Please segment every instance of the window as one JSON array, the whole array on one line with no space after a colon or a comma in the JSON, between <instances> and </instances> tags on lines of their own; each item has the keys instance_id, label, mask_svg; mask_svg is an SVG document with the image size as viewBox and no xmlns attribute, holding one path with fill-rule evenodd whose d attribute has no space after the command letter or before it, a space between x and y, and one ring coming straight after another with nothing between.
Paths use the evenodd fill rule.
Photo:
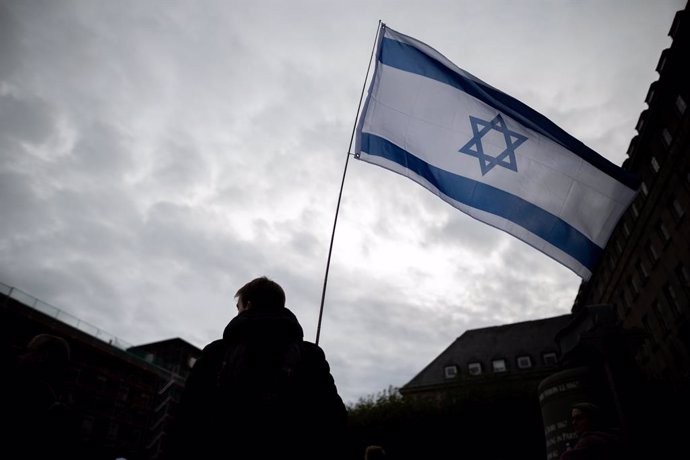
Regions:
<instances>
[{"instance_id":1,"label":"window","mask_svg":"<svg viewBox=\"0 0 690 460\"><path fill-rule=\"evenodd\" d=\"M492 361L493 371L494 373L504 372L507 370L506 365L506 363L504 359L498 359Z\"/></svg>"},{"instance_id":2,"label":"window","mask_svg":"<svg viewBox=\"0 0 690 460\"><path fill-rule=\"evenodd\" d=\"M651 161L651 166L654 172L656 173L659 171L660 167L660 166L656 158L657 157L652 156ZM645 195L649 194L647 193L649 192L645 191ZM646 190L646 185L644 187Z\"/></svg>"},{"instance_id":3,"label":"window","mask_svg":"<svg viewBox=\"0 0 690 460\"><path fill-rule=\"evenodd\" d=\"M635 201L634 200L630 207L632 213L634 217L635 218L639 217L639 212L638 207Z\"/></svg>"},{"instance_id":4,"label":"window","mask_svg":"<svg viewBox=\"0 0 690 460\"><path fill-rule=\"evenodd\" d=\"M149 352L150 353L146 353L144 358L146 362L153 363L154 359L154 354Z\"/></svg>"},{"instance_id":5,"label":"window","mask_svg":"<svg viewBox=\"0 0 690 460\"><path fill-rule=\"evenodd\" d=\"M197 358L193 357L190 357L188 360L188 367L193 368L196 362L197 362Z\"/></svg>"},{"instance_id":6,"label":"window","mask_svg":"<svg viewBox=\"0 0 690 460\"><path fill-rule=\"evenodd\" d=\"M665 147L669 147L671 144L673 139L671 134L667 128L662 129L662 135Z\"/></svg>"},{"instance_id":7,"label":"window","mask_svg":"<svg viewBox=\"0 0 690 460\"><path fill-rule=\"evenodd\" d=\"M518 368L523 369L531 368L532 367L531 358L528 356L519 356L517 359L517 364Z\"/></svg>"},{"instance_id":8,"label":"window","mask_svg":"<svg viewBox=\"0 0 690 460\"><path fill-rule=\"evenodd\" d=\"M474 363L469 363L468 368L468 373L471 375L480 375L482 372L482 367L481 363L477 362L472 362Z\"/></svg>"},{"instance_id":9,"label":"window","mask_svg":"<svg viewBox=\"0 0 690 460\"><path fill-rule=\"evenodd\" d=\"M645 196L648 196L649 194L649 190L646 183L642 182L642 184L640 184L640 189L642 190L642 194Z\"/></svg>"},{"instance_id":10,"label":"window","mask_svg":"<svg viewBox=\"0 0 690 460\"><path fill-rule=\"evenodd\" d=\"M631 233L629 225L627 221L624 221L623 226L623 232L627 239L629 237Z\"/></svg>"},{"instance_id":11,"label":"window","mask_svg":"<svg viewBox=\"0 0 690 460\"><path fill-rule=\"evenodd\" d=\"M623 247L621 242L620 239L617 239L615 244L618 255L621 255L623 252Z\"/></svg>"},{"instance_id":12,"label":"window","mask_svg":"<svg viewBox=\"0 0 690 460\"><path fill-rule=\"evenodd\" d=\"M458 373L458 369L457 366L453 365L448 365L450 366L445 366L444 370L444 374L446 379L452 379L456 377Z\"/></svg>"},{"instance_id":13,"label":"window","mask_svg":"<svg viewBox=\"0 0 690 460\"><path fill-rule=\"evenodd\" d=\"M651 84L646 97L645 102L650 106L655 96L656 83L656 81Z\"/></svg>"},{"instance_id":14,"label":"window","mask_svg":"<svg viewBox=\"0 0 690 460\"><path fill-rule=\"evenodd\" d=\"M687 105L685 101L681 95L678 95L675 102L676 107L681 115L684 114L685 111L687 107Z\"/></svg>"},{"instance_id":15,"label":"window","mask_svg":"<svg viewBox=\"0 0 690 460\"><path fill-rule=\"evenodd\" d=\"M664 294L668 303L668 304L676 317L681 315L680 305L680 301L675 290L672 285L667 283L664 287Z\"/></svg>"},{"instance_id":16,"label":"window","mask_svg":"<svg viewBox=\"0 0 690 460\"><path fill-rule=\"evenodd\" d=\"M670 241L671 237L669 232L662 220L660 219L657 223L657 232L663 241L666 243Z\"/></svg>"},{"instance_id":17,"label":"window","mask_svg":"<svg viewBox=\"0 0 690 460\"><path fill-rule=\"evenodd\" d=\"M666 67L666 66L668 59L668 49L665 49L662 53L659 61L656 68L656 71L660 74L663 72Z\"/></svg>"},{"instance_id":18,"label":"window","mask_svg":"<svg viewBox=\"0 0 690 460\"><path fill-rule=\"evenodd\" d=\"M672 213L676 221L680 221L684 215L685 211L685 210L678 200L674 198L671 203L672 211Z\"/></svg>"},{"instance_id":19,"label":"window","mask_svg":"<svg viewBox=\"0 0 690 460\"><path fill-rule=\"evenodd\" d=\"M653 265L659 260L659 256L658 252L651 241L648 241L646 249L647 249L647 253Z\"/></svg>"},{"instance_id":20,"label":"window","mask_svg":"<svg viewBox=\"0 0 690 460\"><path fill-rule=\"evenodd\" d=\"M553 352L543 353L543 361L545 365L553 365L557 364L557 357L556 353Z\"/></svg>"},{"instance_id":21,"label":"window","mask_svg":"<svg viewBox=\"0 0 690 460\"><path fill-rule=\"evenodd\" d=\"M646 283L649 277L649 273L644 263L640 260L636 261L636 266L639 278L641 279L643 283Z\"/></svg>"}]
</instances>

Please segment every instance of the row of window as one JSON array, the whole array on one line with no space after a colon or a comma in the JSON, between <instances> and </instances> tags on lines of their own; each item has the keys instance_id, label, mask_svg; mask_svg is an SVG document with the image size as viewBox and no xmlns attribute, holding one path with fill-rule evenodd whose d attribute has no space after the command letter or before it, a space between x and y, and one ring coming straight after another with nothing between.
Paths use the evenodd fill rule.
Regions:
<instances>
[{"instance_id":1,"label":"row of window","mask_svg":"<svg viewBox=\"0 0 690 460\"><path fill-rule=\"evenodd\" d=\"M650 192L654 180L661 168L661 163L666 155L660 152L660 159L652 153L646 171L639 171L644 180L641 184L641 192L633 202L623 219L623 223L612 239L615 243L614 250L609 250L607 260L603 263L604 277L596 287L598 298L602 298L607 285L610 284L606 280L609 274L614 272L617 266L619 257L623 254L625 242L631 235L631 228L640 215L641 209ZM620 302L624 305L626 312L640 290L640 284L644 284L650 276L650 267L654 267L661 257L660 252L652 238L646 242L645 253L635 262L635 273L625 281L625 292L620 294ZM671 113L675 114L675 119L666 127L661 130L659 138L663 151L668 152L673 144L676 127L687 111L687 102L681 94L677 94L673 102L674 106ZM686 212L682 202L674 196L669 199L668 210L675 223L679 225ZM660 217L655 225L655 230L664 247L670 244L672 236L664 220ZM636 129L641 136L650 115L650 110L644 110L640 117ZM645 100L651 109L655 104L654 100L658 81L652 84ZM628 155L632 157L638 147L639 136L635 136L628 151ZM663 69L667 53L663 53L657 70Z\"/></svg>"},{"instance_id":2,"label":"row of window","mask_svg":"<svg viewBox=\"0 0 690 460\"><path fill-rule=\"evenodd\" d=\"M516 358L516 364L518 369L528 369L533 367L532 358L527 355L521 355ZM473 376L481 375L484 371L482 363L478 361L468 363L467 368L468 375ZM496 359L491 361L492 372L497 373L506 372L508 369L505 359ZM459 373L459 367L456 365L447 365L444 369L444 375L446 379L452 379L457 377ZM554 352L547 352L542 354L543 364L547 366L554 365L557 363L557 354Z\"/></svg>"},{"instance_id":3,"label":"row of window","mask_svg":"<svg viewBox=\"0 0 690 460\"><path fill-rule=\"evenodd\" d=\"M680 224L686 212L686 210L682 203L674 196L669 199L668 204L668 209L676 224ZM640 214L641 201L647 196L649 192L644 181L641 186L642 193L638 197L631 205L630 212L632 215L632 220L636 220ZM665 245L671 241L671 235L666 224L662 218L659 218L655 225L655 231ZM631 235L630 220L625 219L621 228L626 239ZM623 251L621 239L618 239L616 248L619 256Z\"/></svg>"},{"instance_id":4,"label":"row of window","mask_svg":"<svg viewBox=\"0 0 690 460\"><path fill-rule=\"evenodd\" d=\"M661 258L661 254L655 239L651 238L645 244L644 253L635 263L635 270L625 282L626 292L621 294L621 300L624 305L633 302L640 290L640 286L645 284L650 275L651 270ZM604 264L604 270L607 275L614 272L619 258L624 253L624 238L617 236L615 240L615 251L609 251L609 255ZM660 217L655 224L655 231L663 246L662 251L671 243L672 236L664 220ZM674 196L669 202L669 211L676 223L679 225L685 214L685 208ZM621 228L626 240L630 235L630 225L626 218ZM639 217L638 204L639 198L630 206L633 219ZM597 287L598 295L601 299L606 283L599 283Z\"/></svg>"},{"instance_id":5,"label":"row of window","mask_svg":"<svg viewBox=\"0 0 690 460\"><path fill-rule=\"evenodd\" d=\"M657 301L662 301L666 304L679 316L681 315L681 299L678 292L678 286L690 286L690 271L680 262L674 270L676 279L665 284L662 289L663 296L660 296ZM629 276L626 284L626 288L620 293L620 302L623 307L623 313L627 313L641 291L640 283L645 284L649 277L649 273L643 261L638 260L635 273Z\"/></svg>"},{"instance_id":6,"label":"row of window","mask_svg":"<svg viewBox=\"0 0 690 460\"><path fill-rule=\"evenodd\" d=\"M673 131L676 129L676 124L683 116L687 109L687 103L682 95L678 94L674 101L674 111L675 117L668 126L664 127L661 131L660 139L666 149L669 149L673 143L674 139ZM635 128L637 132L641 134L645 127L647 119L649 118L649 110L644 110L641 114L637 124ZM651 108L656 91L656 81L650 87L646 101ZM651 165L653 172L659 172L659 165L655 157L652 155ZM634 137L628 150L629 155L635 147L637 143L637 137Z\"/></svg>"}]
</instances>

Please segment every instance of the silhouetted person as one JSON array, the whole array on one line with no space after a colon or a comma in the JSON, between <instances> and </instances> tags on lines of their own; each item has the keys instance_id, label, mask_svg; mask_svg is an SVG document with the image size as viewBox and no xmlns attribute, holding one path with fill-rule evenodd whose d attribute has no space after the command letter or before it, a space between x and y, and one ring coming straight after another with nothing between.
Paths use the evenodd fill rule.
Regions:
<instances>
[{"instance_id":1,"label":"silhouetted person","mask_svg":"<svg viewBox=\"0 0 690 460\"><path fill-rule=\"evenodd\" d=\"M50 334L40 334L31 339L23 353L17 358L15 366L3 388L2 414L5 421L2 432L7 438L1 443L5 452L13 452L16 459L30 459L63 458L72 452L74 439L69 430L69 397L64 387L64 376L70 360L70 347L64 339Z\"/></svg>"},{"instance_id":2,"label":"silhouetted person","mask_svg":"<svg viewBox=\"0 0 690 460\"><path fill-rule=\"evenodd\" d=\"M386 457L386 453L382 446L376 445L371 445L366 447L365 453L365 457L364 455L365 460L384 460Z\"/></svg>"},{"instance_id":3,"label":"silhouetted person","mask_svg":"<svg viewBox=\"0 0 690 460\"><path fill-rule=\"evenodd\" d=\"M180 405L179 422L172 444L172 457L190 459L214 459L338 458L343 449L340 439L344 432L347 414L345 407L338 393L323 351L314 344L303 341L303 331L295 315L285 307L285 293L279 285L264 276L246 284L236 292L238 314L226 326L222 338L207 345L192 370L185 387Z\"/></svg>"},{"instance_id":4,"label":"silhouetted person","mask_svg":"<svg viewBox=\"0 0 690 460\"><path fill-rule=\"evenodd\" d=\"M597 405L587 402L575 403L571 408L571 420L575 433L579 436L576 444L561 455L561 460L610 460L623 458L623 443L620 435L605 427L602 411Z\"/></svg>"}]
</instances>

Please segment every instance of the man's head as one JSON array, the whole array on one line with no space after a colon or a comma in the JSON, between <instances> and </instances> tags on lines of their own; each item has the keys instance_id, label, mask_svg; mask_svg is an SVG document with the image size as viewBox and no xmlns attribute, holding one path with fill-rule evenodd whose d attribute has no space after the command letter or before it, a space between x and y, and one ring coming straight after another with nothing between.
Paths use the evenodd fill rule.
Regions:
<instances>
[{"instance_id":1,"label":"man's head","mask_svg":"<svg viewBox=\"0 0 690 460\"><path fill-rule=\"evenodd\" d=\"M571 409L571 418L574 430L578 434L585 432L592 431L597 429L601 418L600 409L597 405L588 402L574 403Z\"/></svg>"},{"instance_id":2,"label":"man's head","mask_svg":"<svg viewBox=\"0 0 690 460\"><path fill-rule=\"evenodd\" d=\"M251 309L274 310L283 308L285 305L285 294L281 286L264 276L255 279L246 284L238 290L234 297L237 299L237 308L240 313L247 310Z\"/></svg>"},{"instance_id":3,"label":"man's head","mask_svg":"<svg viewBox=\"0 0 690 460\"><path fill-rule=\"evenodd\" d=\"M61 337L49 334L40 334L33 337L28 343L24 352L19 358L19 365L24 371L29 372L46 379L59 379L64 371L68 368L70 359L70 347L66 340Z\"/></svg>"}]
</instances>

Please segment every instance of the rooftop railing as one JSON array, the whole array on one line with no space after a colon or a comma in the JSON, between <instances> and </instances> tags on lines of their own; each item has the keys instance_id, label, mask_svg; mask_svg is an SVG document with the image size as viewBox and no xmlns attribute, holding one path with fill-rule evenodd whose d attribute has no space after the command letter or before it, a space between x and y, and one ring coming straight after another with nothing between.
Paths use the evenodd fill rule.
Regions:
<instances>
[{"instance_id":1,"label":"rooftop railing","mask_svg":"<svg viewBox=\"0 0 690 460\"><path fill-rule=\"evenodd\" d=\"M78 329L90 335L115 347L125 351L133 345L124 341L113 335L89 323L82 320L71 314L41 300L15 287L9 286L0 281L0 294L3 294L13 299L46 315Z\"/></svg>"}]
</instances>

